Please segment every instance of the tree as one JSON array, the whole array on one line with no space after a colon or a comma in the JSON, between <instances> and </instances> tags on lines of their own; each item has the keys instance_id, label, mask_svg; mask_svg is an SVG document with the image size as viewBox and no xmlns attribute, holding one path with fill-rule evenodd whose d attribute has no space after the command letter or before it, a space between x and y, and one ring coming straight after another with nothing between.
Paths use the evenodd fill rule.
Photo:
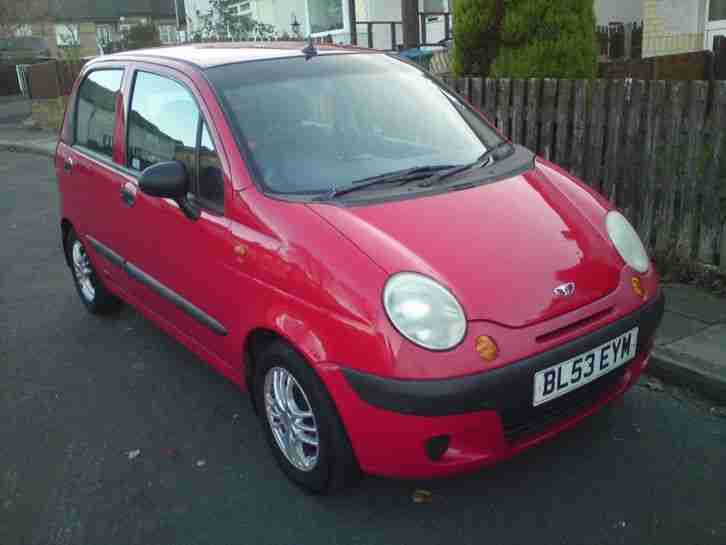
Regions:
<instances>
[{"instance_id":1,"label":"tree","mask_svg":"<svg viewBox=\"0 0 726 545\"><path fill-rule=\"evenodd\" d=\"M273 26L261 23L246 15L239 15L234 7L230 6L226 0L211 0L209 9L206 14L201 16L202 23L201 30L193 35L193 41L222 40L269 40L274 38L276 33Z\"/></svg>"},{"instance_id":2,"label":"tree","mask_svg":"<svg viewBox=\"0 0 726 545\"><path fill-rule=\"evenodd\" d=\"M161 45L159 33L157 26L153 22L145 24L134 24L123 36L124 48L129 50L156 47Z\"/></svg>"},{"instance_id":3,"label":"tree","mask_svg":"<svg viewBox=\"0 0 726 545\"><path fill-rule=\"evenodd\" d=\"M47 19L50 15L50 4L49 0L0 0L0 37L10 37L14 35L17 30L24 26L40 20Z\"/></svg>"},{"instance_id":4,"label":"tree","mask_svg":"<svg viewBox=\"0 0 726 545\"><path fill-rule=\"evenodd\" d=\"M596 76L598 50L595 31L593 0L454 0L454 69L457 74L520 78L538 77L591 78Z\"/></svg>"}]
</instances>

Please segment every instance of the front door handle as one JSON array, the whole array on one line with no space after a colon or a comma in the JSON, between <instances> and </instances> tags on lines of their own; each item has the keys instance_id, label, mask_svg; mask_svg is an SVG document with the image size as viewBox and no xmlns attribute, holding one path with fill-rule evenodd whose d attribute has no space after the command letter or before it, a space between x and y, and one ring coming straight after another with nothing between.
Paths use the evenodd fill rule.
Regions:
<instances>
[{"instance_id":1,"label":"front door handle","mask_svg":"<svg viewBox=\"0 0 726 545\"><path fill-rule=\"evenodd\" d=\"M134 205L136 199L136 195L137 189L135 184L128 182L122 186L120 193L120 197L122 201L126 206L130 207Z\"/></svg>"},{"instance_id":2,"label":"front door handle","mask_svg":"<svg viewBox=\"0 0 726 545\"><path fill-rule=\"evenodd\" d=\"M73 159L69 157L67 157L66 159L65 157L63 168L65 172L69 174L72 172L73 166Z\"/></svg>"}]
</instances>

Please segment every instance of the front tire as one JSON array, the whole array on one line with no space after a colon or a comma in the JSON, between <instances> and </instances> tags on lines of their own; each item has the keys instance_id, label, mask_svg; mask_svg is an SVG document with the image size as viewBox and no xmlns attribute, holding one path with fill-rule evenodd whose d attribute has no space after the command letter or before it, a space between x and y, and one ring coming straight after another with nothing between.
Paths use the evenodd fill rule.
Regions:
<instances>
[{"instance_id":1,"label":"front tire","mask_svg":"<svg viewBox=\"0 0 726 545\"><path fill-rule=\"evenodd\" d=\"M104 286L92 265L83 243L77 236L74 230L70 228L64 246L71 269L75 286L81 300L90 313L102 315L117 311L122 302Z\"/></svg>"},{"instance_id":2,"label":"front tire","mask_svg":"<svg viewBox=\"0 0 726 545\"><path fill-rule=\"evenodd\" d=\"M264 432L274 456L286 475L294 482L308 491L319 494L328 494L350 486L359 477L359 468L345 430L334 405L321 381L303 358L293 349L281 341L275 341L263 350L256 359L254 394Z\"/></svg>"}]
</instances>

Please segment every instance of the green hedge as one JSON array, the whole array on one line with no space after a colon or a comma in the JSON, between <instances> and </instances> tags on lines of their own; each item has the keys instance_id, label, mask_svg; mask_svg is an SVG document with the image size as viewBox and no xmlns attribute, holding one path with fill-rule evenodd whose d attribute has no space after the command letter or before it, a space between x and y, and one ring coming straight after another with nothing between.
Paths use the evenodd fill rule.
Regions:
<instances>
[{"instance_id":1,"label":"green hedge","mask_svg":"<svg viewBox=\"0 0 726 545\"><path fill-rule=\"evenodd\" d=\"M504 16L500 27L496 26L498 0L454 0L454 19L455 39L453 61L456 75L475 75L491 77L534 78L592 78L597 76L598 48L595 30L593 0L504 0Z\"/></svg>"}]
</instances>

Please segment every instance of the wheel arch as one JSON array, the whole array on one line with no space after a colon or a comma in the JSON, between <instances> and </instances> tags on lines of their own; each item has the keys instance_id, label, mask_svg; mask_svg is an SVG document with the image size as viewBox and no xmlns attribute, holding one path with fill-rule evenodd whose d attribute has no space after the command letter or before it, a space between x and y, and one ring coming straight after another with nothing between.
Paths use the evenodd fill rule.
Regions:
<instances>
[{"instance_id":1,"label":"wheel arch","mask_svg":"<svg viewBox=\"0 0 726 545\"><path fill-rule=\"evenodd\" d=\"M256 405L254 393L254 380L257 355L261 353L266 347L275 342L281 342L287 345L296 352L313 368L309 355L304 353L294 341L285 334L275 329L267 327L257 327L249 332L245 338L243 346L244 368L244 375L245 385L249 393L253 408L257 413L258 409Z\"/></svg>"},{"instance_id":2,"label":"wheel arch","mask_svg":"<svg viewBox=\"0 0 726 545\"><path fill-rule=\"evenodd\" d=\"M70 267L72 266L68 254L67 247L66 247L68 236L71 231L73 227L72 223L67 218L63 218L60 223L61 233L62 238L61 242L64 254L64 257L67 265Z\"/></svg>"}]
</instances>

